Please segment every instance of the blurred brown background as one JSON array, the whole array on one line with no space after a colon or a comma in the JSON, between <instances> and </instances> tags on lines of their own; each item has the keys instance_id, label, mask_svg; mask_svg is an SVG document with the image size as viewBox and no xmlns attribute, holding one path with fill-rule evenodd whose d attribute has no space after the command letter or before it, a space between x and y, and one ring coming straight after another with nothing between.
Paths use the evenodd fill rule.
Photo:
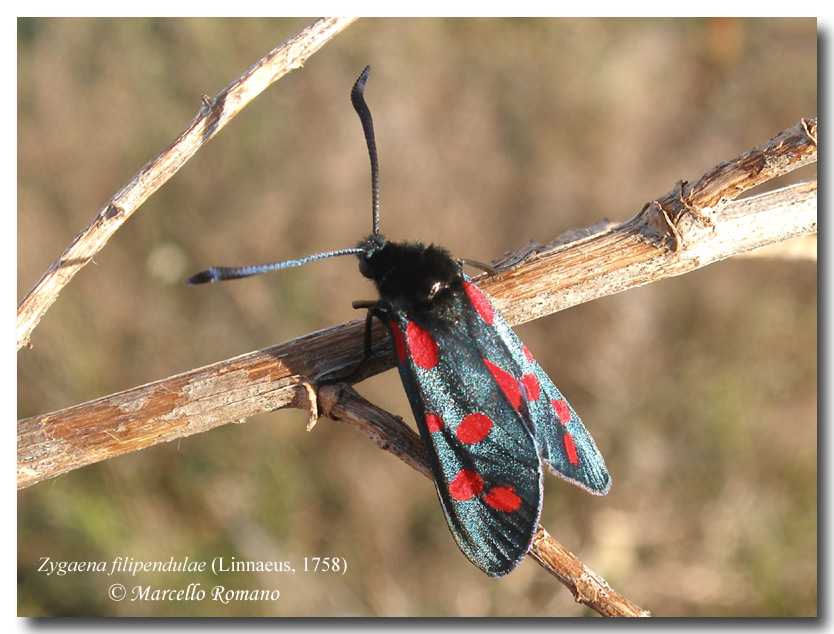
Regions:
<instances>
[{"instance_id":1,"label":"blurred brown background","mask_svg":"<svg viewBox=\"0 0 834 634\"><path fill-rule=\"evenodd\" d=\"M236 283L190 289L182 279L208 265L257 263L349 246L370 230L368 160L348 91L365 63L374 66L366 95L376 123L381 165L382 231L391 238L439 241L459 256L483 261L605 218L622 222L682 179L690 180L817 112L815 19L589 19L367 19L351 26L299 69L269 88L148 201L65 290L32 335L33 349L18 352L18 416L46 413L358 317L350 300L374 296L351 259L337 259ZM796 616L817 614L816 264L811 261L738 259L571 309L519 328L519 333L592 430L614 479L611 494L598 499L548 476L542 525L625 596L659 616ZM498 582L483 575L461 555L447 529L432 484L349 428L325 419L308 435L303 411L281 411L82 469L18 493L18 598L20 615L265 615L552 616L588 614L563 587L530 560ZM179 134L198 110L202 93L213 96L272 48L313 19L25 19L18 26L18 300L111 195ZM346 557L347 575L161 574L116 579L126 585L226 587L281 590L276 603L112 602L106 592L115 577L86 573L57 577L35 572L42 556L65 561L211 559L216 556L292 562L298 570L307 556ZM358 386L362 395L413 421L397 375L394 370Z\"/></svg>"}]
</instances>

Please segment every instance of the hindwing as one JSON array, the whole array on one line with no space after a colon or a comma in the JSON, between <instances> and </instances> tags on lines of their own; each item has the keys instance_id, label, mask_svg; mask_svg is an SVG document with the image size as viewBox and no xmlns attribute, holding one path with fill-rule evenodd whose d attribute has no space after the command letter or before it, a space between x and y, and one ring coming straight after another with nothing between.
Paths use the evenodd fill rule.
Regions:
<instances>
[{"instance_id":1,"label":"hindwing","mask_svg":"<svg viewBox=\"0 0 834 634\"><path fill-rule=\"evenodd\" d=\"M552 473L597 495L605 495L610 488L611 482L604 460L591 435L577 414L516 334L475 285L465 278L467 293L480 314L490 323L479 339L483 340L491 336L497 336L506 348L518 367L516 376L524 387L529 412L534 429L536 442L542 460ZM481 348L493 347L482 343Z\"/></svg>"}]
</instances>

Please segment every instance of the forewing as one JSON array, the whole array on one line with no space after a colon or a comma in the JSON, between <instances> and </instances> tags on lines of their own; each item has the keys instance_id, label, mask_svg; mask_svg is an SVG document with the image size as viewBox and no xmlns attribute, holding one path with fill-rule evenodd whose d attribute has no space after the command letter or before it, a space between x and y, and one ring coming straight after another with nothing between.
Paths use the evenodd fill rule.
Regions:
<instances>
[{"instance_id":1,"label":"forewing","mask_svg":"<svg viewBox=\"0 0 834 634\"><path fill-rule=\"evenodd\" d=\"M537 527L542 497L542 474L533 434L524 416L500 386L477 344L477 316L465 315L454 324L435 319L417 321L393 305L387 311L400 373L429 457L439 497L449 526L460 548L473 563L492 576L500 576L515 568L527 551Z\"/></svg>"}]
</instances>

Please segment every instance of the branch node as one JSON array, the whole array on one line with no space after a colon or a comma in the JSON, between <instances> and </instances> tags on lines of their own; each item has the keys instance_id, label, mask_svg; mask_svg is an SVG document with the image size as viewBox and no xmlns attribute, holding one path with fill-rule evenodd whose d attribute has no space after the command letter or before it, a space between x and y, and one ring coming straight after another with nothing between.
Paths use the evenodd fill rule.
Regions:
<instances>
[{"instance_id":1,"label":"branch node","mask_svg":"<svg viewBox=\"0 0 834 634\"><path fill-rule=\"evenodd\" d=\"M648 230L648 235L660 242L660 246L665 246L672 252L676 252L680 250L683 244L681 236L670 214L660 202L659 200L654 200L645 205L638 216L641 222Z\"/></svg>"},{"instance_id":2,"label":"branch node","mask_svg":"<svg viewBox=\"0 0 834 634\"><path fill-rule=\"evenodd\" d=\"M319 413L318 398L315 386L306 377L299 375L295 375L298 383L291 406L308 410L308 422L306 427L306 431L311 432L319 418Z\"/></svg>"},{"instance_id":3,"label":"branch node","mask_svg":"<svg viewBox=\"0 0 834 634\"><path fill-rule=\"evenodd\" d=\"M123 207L111 203L106 209L103 216L105 220L112 220L120 217L125 215L125 211Z\"/></svg>"},{"instance_id":4,"label":"branch node","mask_svg":"<svg viewBox=\"0 0 834 634\"><path fill-rule=\"evenodd\" d=\"M346 385L342 383L331 384L329 383L319 387L317 394L317 398L319 405L321 414L335 420L339 419L333 414L332 410L340 401Z\"/></svg>"},{"instance_id":5,"label":"branch node","mask_svg":"<svg viewBox=\"0 0 834 634\"><path fill-rule=\"evenodd\" d=\"M593 582L593 580L587 573L583 573L576 581L574 592L575 601L580 604L589 605L597 603L599 599L599 593Z\"/></svg>"},{"instance_id":6,"label":"branch node","mask_svg":"<svg viewBox=\"0 0 834 634\"><path fill-rule=\"evenodd\" d=\"M805 133L814 146L818 146L817 137L817 122L816 118L809 120L803 117L800 121L802 127Z\"/></svg>"}]
</instances>

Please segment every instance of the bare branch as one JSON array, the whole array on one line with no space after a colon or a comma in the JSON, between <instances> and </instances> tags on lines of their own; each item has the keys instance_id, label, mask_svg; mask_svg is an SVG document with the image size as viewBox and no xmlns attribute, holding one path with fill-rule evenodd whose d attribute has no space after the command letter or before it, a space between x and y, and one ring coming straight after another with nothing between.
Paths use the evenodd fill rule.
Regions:
<instances>
[{"instance_id":1,"label":"bare branch","mask_svg":"<svg viewBox=\"0 0 834 634\"><path fill-rule=\"evenodd\" d=\"M149 162L111 198L45 273L18 306L17 335L17 349L29 345L31 334L45 313L56 299L63 288L104 246L110 238L133 212L167 181L207 142L212 138L251 101L271 84L290 71L303 66L304 62L330 39L352 23L356 18L324 18L315 22L295 36L274 49L210 101L206 96L198 114L170 146Z\"/></svg>"},{"instance_id":2,"label":"bare branch","mask_svg":"<svg viewBox=\"0 0 834 634\"><path fill-rule=\"evenodd\" d=\"M543 527L539 526L530 549L529 554L544 568L571 590L577 602L587 606L604 616L615 617L646 617L651 616L650 612L640 608L612 589L604 579L589 569L577 558L554 539Z\"/></svg>"},{"instance_id":3,"label":"bare branch","mask_svg":"<svg viewBox=\"0 0 834 634\"><path fill-rule=\"evenodd\" d=\"M344 422L364 433L380 448L391 453L420 473L431 479L432 475L422 441L416 432L404 423L403 419L386 412L364 399L352 389L341 384L324 386L320 391L322 406L321 413L334 420Z\"/></svg>"},{"instance_id":4,"label":"bare branch","mask_svg":"<svg viewBox=\"0 0 834 634\"><path fill-rule=\"evenodd\" d=\"M529 246L523 251L527 257L545 250L530 265L486 281L484 289L495 298L496 307L511 324L529 321L562 309L668 277L683 274L715 262L765 246L816 232L816 181L796 185L759 196L735 200L743 192L817 160L817 122L815 118L801 121L770 140L730 161L719 164L693 184L680 182L666 195L647 204L640 213L621 225L603 230L571 243L567 249L551 248L566 241L560 237L546 247ZM517 255L511 254L498 263L517 260ZM580 232L573 230L571 238Z\"/></svg>"},{"instance_id":5,"label":"bare branch","mask_svg":"<svg viewBox=\"0 0 834 634\"><path fill-rule=\"evenodd\" d=\"M651 203L626 223L559 246L525 249L528 259L523 265L477 281L512 326L589 300L687 272L733 255L792 238L816 233L816 182L802 183L739 201L729 200L741 181L750 187L785 172L786 166L806 164L816 155L816 142L803 131L816 128L816 120L803 121L757 149L710 171L727 186L718 190L702 179L692 187L681 184L663 198ZM329 376L346 376L363 357L363 320L356 320L290 341L55 412L19 421L18 430L18 488L24 487L89 464L287 406L309 408L308 388ZM353 380L357 381L394 367L384 328L375 323L373 333L376 355ZM700 207L700 195L692 192L708 192L715 207ZM741 177L738 170L757 164L757 173ZM769 157L768 161L751 161L752 154ZM760 169L766 162L772 169Z\"/></svg>"},{"instance_id":6,"label":"bare branch","mask_svg":"<svg viewBox=\"0 0 834 634\"><path fill-rule=\"evenodd\" d=\"M807 235L784 242L775 244L740 255L739 257L764 258L787 260L802 260L817 261L817 235Z\"/></svg>"}]
</instances>

